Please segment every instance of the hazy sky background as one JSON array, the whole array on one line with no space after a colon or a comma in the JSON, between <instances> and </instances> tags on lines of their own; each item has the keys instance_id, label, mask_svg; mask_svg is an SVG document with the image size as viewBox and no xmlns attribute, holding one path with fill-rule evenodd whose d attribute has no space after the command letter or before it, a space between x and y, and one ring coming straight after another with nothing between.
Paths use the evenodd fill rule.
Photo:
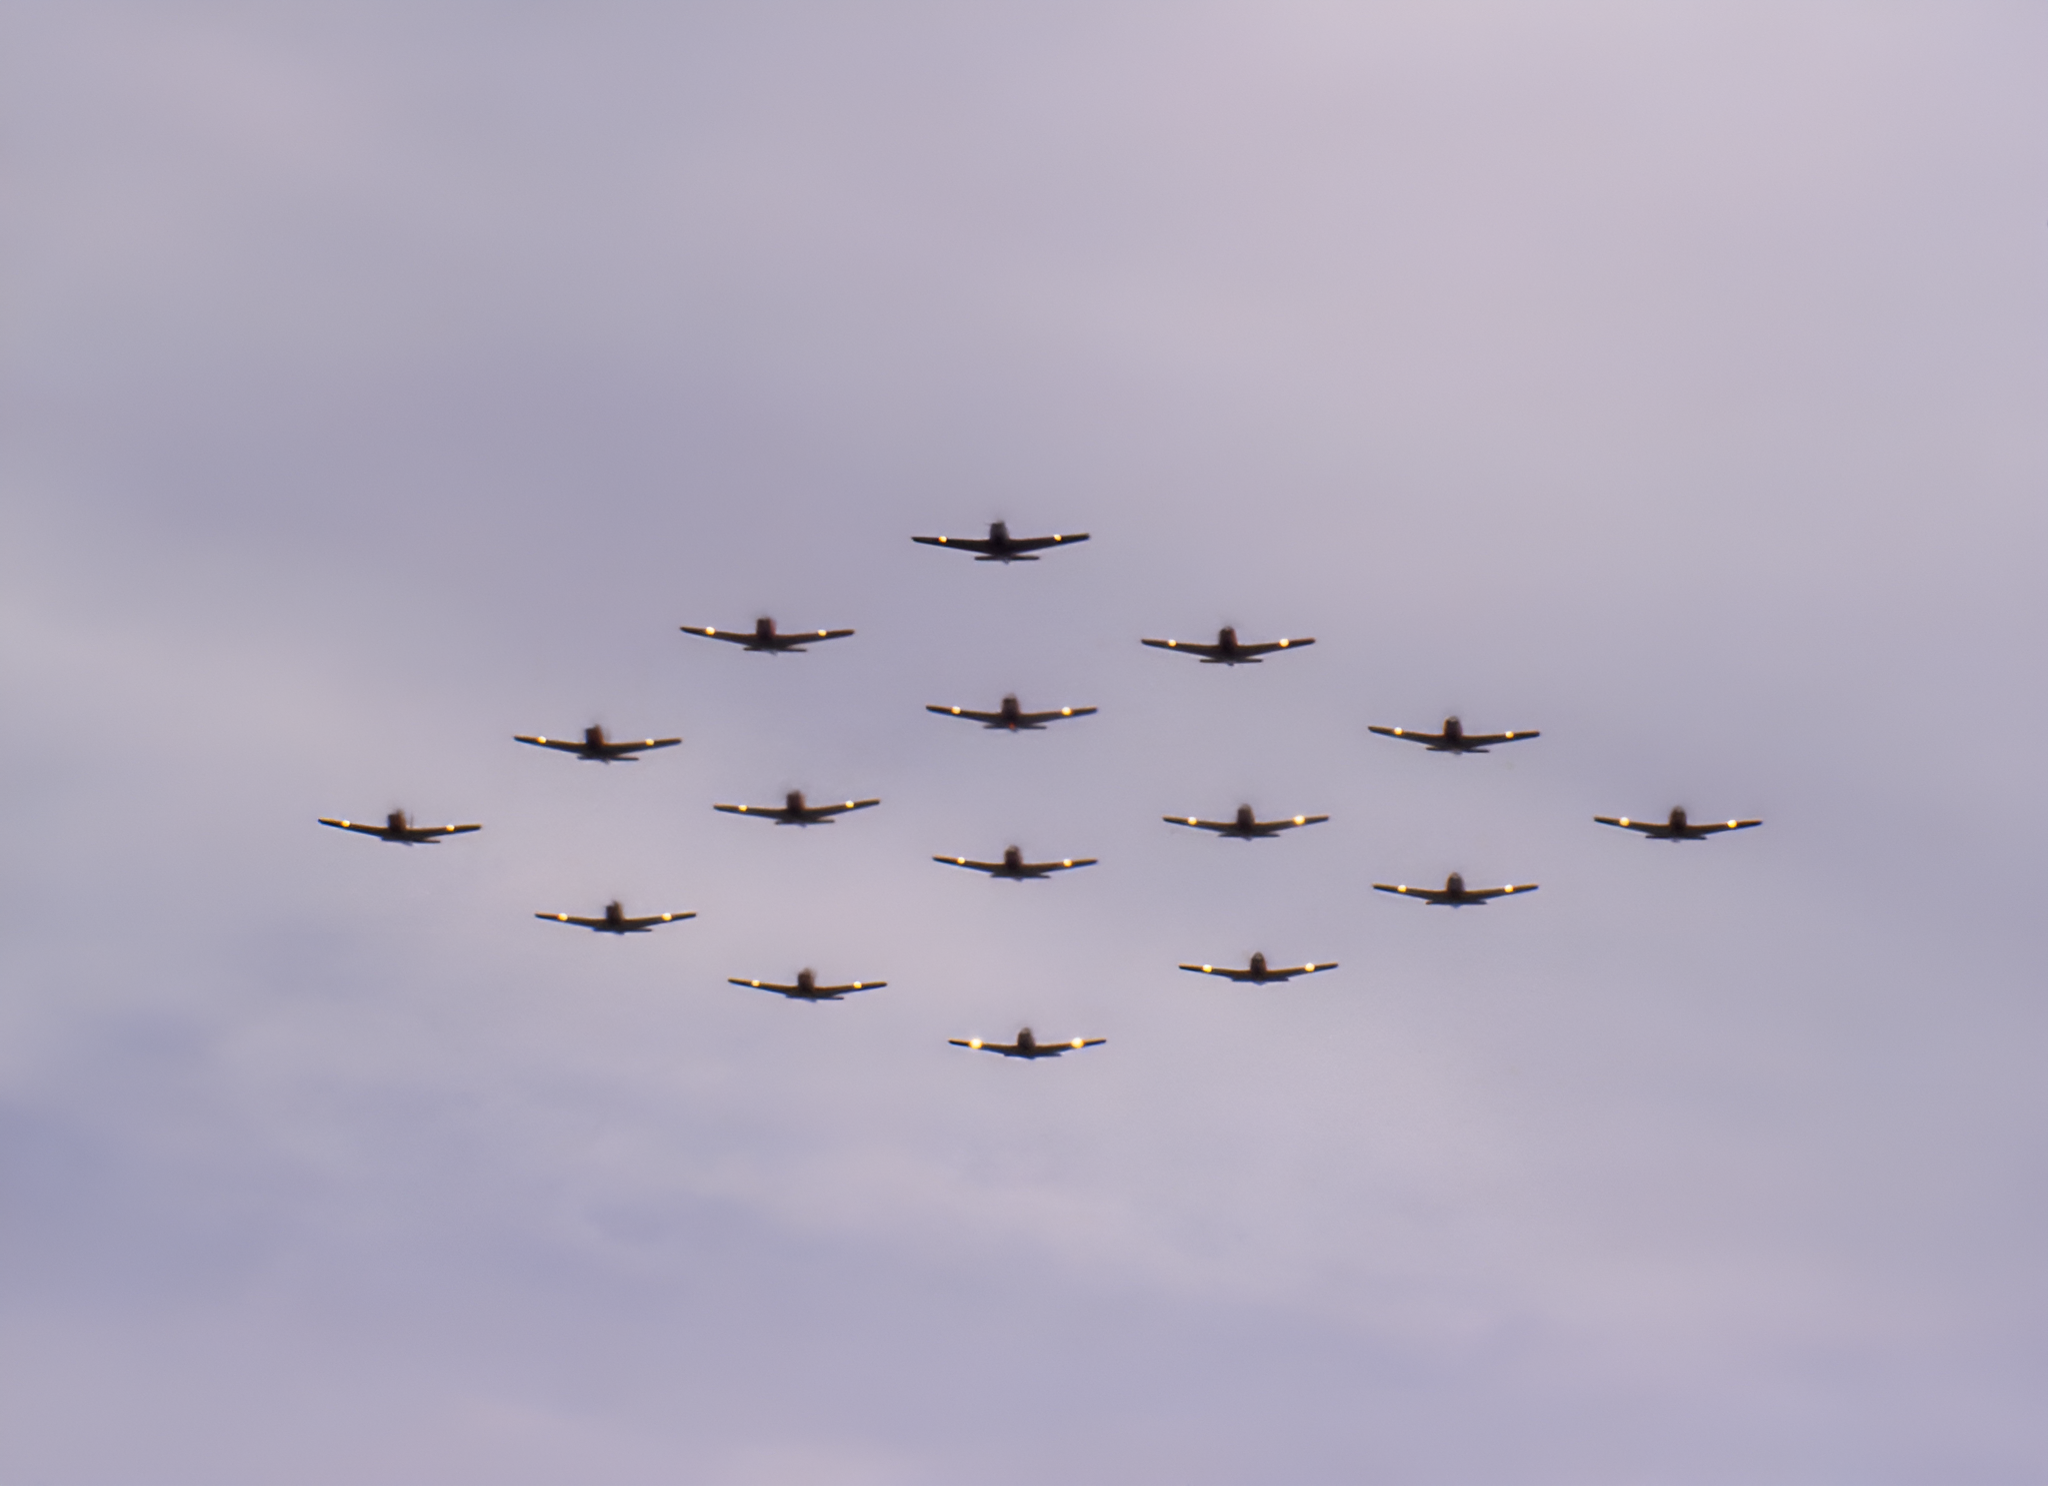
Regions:
<instances>
[{"instance_id":1,"label":"hazy sky background","mask_svg":"<svg viewBox=\"0 0 2048 1486\"><path fill-rule=\"evenodd\" d=\"M2048 476L2048 13L2030 4L121 5L80 2L0 19L0 521L7 833L0 1041L0 1477L23 1486L1128 1483L2023 1483L2048 1477L2048 1006L2043 992L2044 476ZM1202 668L1135 643L1226 624L1319 643L1256 669ZM911 545L999 518L1094 541L1008 570ZM605 770L510 742L594 722L687 745ZM1003 696L1103 710L1038 736L993 736L921 710ZM803 834L709 811L797 787L887 803ZM769 659L678 633L757 617L860 632L805 656ZM1451 713L1543 739L1463 760L1367 736ZM1102 864L1049 884L992 884L928 861L1008 845ZM1244 802L1332 823L1247 847L1159 823ZM1369 891L1456 871L1542 892L1457 916ZM403 807L485 832L410 852L314 825ZM1673 849L1592 824L1681 805L1764 829ZM619 943L534 921L613 898L698 921ZM1173 968L1260 951L1342 967L1290 987L1230 988ZM795 1005L724 984L802 968L891 984L840 1005ZM1022 1026L1110 1043L1059 1063L1017 1064L945 1046Z\"/></svg>"}]
</instances>

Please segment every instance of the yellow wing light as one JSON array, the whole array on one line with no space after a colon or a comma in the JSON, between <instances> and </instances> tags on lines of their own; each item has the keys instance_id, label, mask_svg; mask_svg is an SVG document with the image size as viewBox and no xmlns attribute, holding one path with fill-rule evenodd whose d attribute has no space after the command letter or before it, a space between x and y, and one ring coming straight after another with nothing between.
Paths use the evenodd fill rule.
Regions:
<instances>
[{"instance_id":1,"label":"yellow wing light","mask_svg":"<svg viewBox=\"0 0 2048 1486\"><path fill-rule=\"evenodd\" d=\"M1628 827L1631 823L1630 818L1626 817L1621 817L1618 822L1621 827Z\"/></svg>"},{"instance_id":2,"label":"yellow wing light","mask_svg":"<svg viewBox=\"0 0 2048 1486\"><path fill-rule=\"evenodd\" d=\"M1738 822L1732 819L1725 823L1728 829L1733 829L1737 828Z\"/></svg>"},{"instance_id":3,"label":"yellow wing light","mask_svg":"<svg viewBox=\"0 0 2048 1486\"><path fill-rule=\"evenodd\" d=\"M1070 1041L1070 1046L1075 1049L1080 1049L1084 1047L1084 1039L1077 1038Z\"/></svg>"},{"instance_id":4,"label":"yellow wing light","mask_svg":"<svg viewBox=\"0 0 2048 1486\"><path fill-rule=\"evenodd\" d=\"M1070 707L1063 707L1061 710L1061 715L1069 717L1073 715L1073 709Z\"/></svg>"},{"instance_id":5,"label":"yellow wing light","mask_svg":"<svg viewBox=\"0 0 2048 1486\"><path fill-rule=\"evenodd\" d=\"M1298 815L1293 818L1293 824L1300 826L1306 824L1306 816Z\"/></svg>"},{"instance_id":6,"label":"yellow wing light","mask_svg":"<svg viewBox=\"0 0 2048 1486\"><path fill-rule=\"evenodd\" d=\"M970 1039L968 1044L970 1048L978 1050L984 1046L982 1039Z\"/></svg>"},{"instance_id":7,"label":"yellow wing light","mask_svg":"<svg viewBox=\"0 0 2048 1486\"><path fill-rule=\"evenodd\" d=\"M1278 641L1278 648L1287 648L1291 642L1287 639L1284 638Z\"/></svg>"},{"instance_id":8,"label":"yellow wing light","mask_svg":"<svg viewBox=\"0 0 2048 1486\"><path fill-rule=\"evenodd\" d=\"M569 917L567 914L559 913L553 916L559 921L567 922Z\"/></svg>"}]
</instances>

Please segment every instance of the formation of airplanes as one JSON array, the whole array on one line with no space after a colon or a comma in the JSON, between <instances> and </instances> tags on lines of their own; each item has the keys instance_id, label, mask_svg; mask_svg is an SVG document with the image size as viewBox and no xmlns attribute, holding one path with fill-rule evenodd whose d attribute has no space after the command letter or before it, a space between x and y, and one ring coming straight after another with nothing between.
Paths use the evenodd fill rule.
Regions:
<instances>
[{"instance_id":1,"label":"formation of airplanes","mask_svg":"<svg viewBox=\"0 0 2048 1486\"><path fill-rule=\"evenodd\" d=\"M1017 538L998 520L984 537L915 536L915 543L968 552L978 563L1039 562L1041 552L1088 542L1088 532ZM578 738L514 735L519 743L602 764L640 761L640 755L682 745L682 737L611 739L594 723ZM1312 636L1246 643L1226 626L1213 643L1144 637L1143 646L1194 655L1201 663L1230 667L1259 664L1271 654L1313 646ZM770 617L761 617L749 631L682 625L684 633L731 643L750 653L803 653L812 644L854 636L853 628L780 631ZM1454 715L1435 732L1372 724L1369 733L1423 745L1430 752L1467 755L1542 736L1535 729L1469 734ZM1663 820L1595 815L1594 822L1660 841L1697 841L1762 825L1761 819L1693 820L1684 807L1673 807ZM801 790L790 790L781 805L713 804L715 811L800 827L835 824L837 816L879 806L879 798L809 804ZM379 823L321 817L324 826L410 847L482 830L480 823L415 824L406 810L394 809ZM1013 733L1042 730L1052 723L1096 714L1094 705L1026 712L1012 693L991 711L933 704L925 710ZM1262 840L1330 820L1329 815L1296 815L1261 821L1248 803L1227 820L1163 815L1164 823L1243 841ZM1536 882L1469 889L1461 873L1451 872L1441 888L1373 882L1373 890L1455 909L1534 893ZM1038 880L1099 863L1094 857L1028 861L1014 844L996 862L939 854L935 862L1014 882ZM622 937L697 918L696 912L669 912L633 917L614 899L598 916L536 912L535 918ZM1179 970L1251 985L1278 984L1339 968L1331 961L1274 967L1260 951L1244 967L1184 962ZM1087 1036L1041 1043L1027 1026L1011 1042L949 1037L949 1044L1013 1059L1040 1060L1103 1044L1107 1039ZM730 976L729 983L815 1004L887 986L881 979L821 985L808 967L791 984Z\"/></svg>"}]
</instances>

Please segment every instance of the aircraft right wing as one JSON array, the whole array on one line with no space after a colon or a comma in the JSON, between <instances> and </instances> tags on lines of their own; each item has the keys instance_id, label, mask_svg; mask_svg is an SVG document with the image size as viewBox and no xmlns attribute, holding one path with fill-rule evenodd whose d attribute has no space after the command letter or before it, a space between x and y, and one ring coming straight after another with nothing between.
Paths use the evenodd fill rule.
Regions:
<instances>
[{"instance_id":1,"label":"aircraft right wing","mask_svg":"<svg viewBox=\"0 0 2048 1486\"><path fill-rule=\"evenodd\" d=\"M1537 889L1538 885L1533 884L1510 885L1497 888L1483 889L1468 889L1463 896L1467 900L1485 900L1512 894L1529 892Z\"/></svg>"},{"instance_id":2,"label":"aircraft right wing","mask_svg":"<svg viewBox=\"0 0 2048 1486\"><path fill-rule=\"evenodd\" d=\"M1098 709L1094 707L1068 707L1055 710L1020 714L1018 720L1021 724L1030 725L1066 718L1084 716L1094 714Z\"/></svg>"},{"instance_id":3,"label":"aircraft right wing","mask_svg":"<svg viewBox=\"0 0 2048 1486\"><path fill-rule=\"evenodd\" d=\"M1072 534L1057 534L1047 537L1012 539L1009 543L1010 550L1014 552L1024 552L1041 550L1050 547L1087 541L1090 537L1086 532Z\"/></svg>"},{"instance_id":4,"label":"aircraft right wing","mask_svg":"<svg viewBox=\"0 0 2048 1486\"><path fill-rule=\"evenodd\" d=\"M913 536L912 540L917 543L965 550L977 553L988 553L992 548L992 543L986 539ZM1012 543L1013 548L1020 544Z\"/></svg>"},{"instance_id":5,"label":"aircraft right wing","mask_svg":"<svg viewBox=\"0 0 2048 1486\"><path fill-rule=\"evenodd\" d=\"M879 799L852 800L821 806L807 806L805 814L820 817L832 816L881 804Z\"/></svg>"},{"instance_id":6,"label":"aircraft right wing","mask_svg":"<svg viewBox=\"0 0 2048 1486\"><path fill-rule=\"evenodd\" d=\"M933 713L961 717L983 723L1001 723L1006 721L1000 713L976 711L959 707L936 706L928 705L926 710Z\"/></svg>"},{"instance_id":7,"label":"aircraft right wing","mask_svg":"<svg viewBox=\"0 0 2048 1486\"><path fill-rule=\"evenodd\" d=\"M1220 647L1213 644L1144 638L1140 643L1150 647L1189 652L1204 656L1212 656L1220 653Z\"/></svg>"},{"instance_id":8,"label":"aircraft right wing","mask_svg":"<svg viewBox=\"0 0 2048 1486\"><path fill-rule=\"evenodd\" d=\"M1296 649L1315 644L1314 638L1284 638L1278 641L1238 645L1237 652L1238 656L1254 657L1292 648ZM1180 648L1193 648L1184 646Z\"/></svg>"}]
</instances>

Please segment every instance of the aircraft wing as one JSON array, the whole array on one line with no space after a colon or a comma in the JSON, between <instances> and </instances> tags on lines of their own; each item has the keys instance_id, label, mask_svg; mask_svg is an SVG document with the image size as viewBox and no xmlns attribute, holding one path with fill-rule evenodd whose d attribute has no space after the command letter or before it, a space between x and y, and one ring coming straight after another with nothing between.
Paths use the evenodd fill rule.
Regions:
<instances>
[{"instance_id":1,"label":"aircraft wing","mask_svg":"<svg viewBox=\"0 0 2048 1486\"><path fill-rule=\"evenodd\" d=\"M1527 731L1480 735L1466 734L1464 741L1469 745L1482 747L1501 743L1531 739L1540 736L1539 732L1533 730Z\"/></svg>"},{"instance_id":2,"label":"aircraft wing","mask_svg":"<svg viewBox=\"0 0 2048 1486\"><path fill-rule=\"evenodd\" d=\"M1401 728L1372 725L1367 730L1375 734L1429 744L1441 742L1444 735L1425 733Z\"/></svg>"},{"instance_id":3,"label":"aircraft wing","mask_svg":"<svg viewBox=\"0 0 2048 1486\"><path fill-rule=\"evenodd\" d=\"M426 827L416 826L408 828L408 834L424 838L431 838L477 831L481 829L481 824L454 824L438 827Z\"/></svg>"},{"instance_id":4,"label":"aircraft wing","mask_svg":"<svg viewBox=\"0 0 2048 1486\"><path fill-rule=\"evenodd\" d=\"M381 837L387 835L387 828L381 825L330 818L320 818L318 823L339 829Z\"/></svg>"},{"instance_id":5,"label":"aircraft wing","mask_svg":"<svg viewBox=\"0 0 2048 1486\"><path fill-rule=\"evenodd\" d=\"M595 929L607 927L607 921L602 918L581 917L555 913L537 913L533 916L539 919ZM643 921L626 921L630 922L645 922Z\"/></svg>"},{"instance_id":6,"label":"aircraft wing","mask_svg":"<svg viewBox=\"0 0 2048 1486\"><path fill-rule=\"evenodd\" d=\"M1235 821L1208 821L1190 817L1161 817L1167 823L1217 832L1229 831L1236 829Z\"/></svg>"},{"instance_id":7,"label":"aircraft wing","mask_svg":"<svg viewBox=\"0 0 2048 1486\"><path fill-rule=\"evenodd\" d=\"M1098 859L1066 859L1056 862L1024 863L1024 870L1035 872L1050 872L1074 869L1097 864Z\"/></svg>"},{"instance_id":8,"label":"aircraft wing","mask_svg":"<svg viewBox=\"0 0 2048 1486\"><path fill-rule=\"evenodd\" d=\"M622 751L644 751L680 745L683 740L678 737L668 739L652 739L619 741L615 739L604 746L608 749ZM576 745L562 745L572 747Z\"/></svg>"},{"instance_id":9,"label":"aircraft wing","mask_svg":"<svg viewBox=\"0 0 2048 1486\"><path fill-rule=\"evenodd\" d=\"M1218 645L1145 638L1141 640L1142 644L1150 647L1189 652L1203 656L1212 656L1221 652Z\"/></svg>"},{"instance_id":10,"label":"aircraft wing","mask_svg":"<svg viewBox=\"0 0 2048 1486\"><path fill-rule=\"evenodd\" d=\"M1005 869L1005 864L998 862L985 862L950 856L933 856L933 860L941 863L984 872L998 872Z\"/></svg>"},{"instance_id":11,"label":"aircraft wing","mask_svg":"<svg viewBox=\"0 0 2048 1486\"><path fill-rule=\"evenodd\" d=\"M783 984L733 977L729 977L729 983L744 987L757 988L789 996L823 998L885 986L886 982L875 981L829 986L814 985L807 989L799 984Z\"/></svg>"},{"instance_id":12,"label":"aircraft wing","mask_svg":"<svg viewBox=\"0 0 2048 1486\"><path fill-rule=\"evenodd\" d=\"M805 814L820 817L836 815L859 809L872 807L881 803L878 798L867 800L853 800L822 806L813 806L807 807Z\"/></svg>"},{"instance_id":13,"label":"aircraft wing","mask_svg":"<svg viewBox=\"0 0 2048 1486\"><path fill-rule=\"evenodd\" d=\"M1258 826L1283 830L1329 821L1329 815L1317 815L1311 816L1301 815L1274 822L1256 822Z\"/></svg>"},{"instance_id":14,"label":"aircraft wing","mask_svg":"<svg viewBox=\"0 0 2048 1486\"><path fill-rule=\"evenodd\" d=\"M667 923L695 918L697 914L693 911L680 913L666 913L643 917L622 919L622 926L629 929L640 929Z\"/></svg>"},{"instance_id":15,"label":"aircraft wing","mask_svg":"<svg viewBox=\"0 0 2048 1486\"><path fill-rule=\"evenodd\" d=\"M829 986L814 986L813 994L834 995L884 987L888 983L879 981L868 981Z\"/></svg>"},{"instance_id":16,"label":"aircraft wing","mask_svg":"<svg viewBox=\"0 0 2048 1486\"><path fill-rule=\"evenodd\" d=\"M1468 889L1463 896L1467 900L1485 900L1512 894L1529 892L1537 889L1538 884L1522 884L1486 889Z\"/></svg>"},{"instance_id":17,"label":"aircraft wing","mask_svg":"<svg viewBox=\"0 0 2048 1486\"><path fill-rule=\"evenodd\" d=\"M1185 971L1210 975L1219 975L1234 981L1241 981L1251 978L1252 972L1247 969L1240 969L1207 965L1182 964L1177 967Z\"/></svg>"},{"instance_id":18,"label":"aircraft wing","mask_svg":"<svg viewBox=\"0 0 2048 1486\"><path fill-rule=\"evenodd\" d=\"M985 539L915 536L911 539L916 543L959 549L977 553L985 553L991 551L992 543ZM1012 543L1013 547L1021 544Z\"/></svg>"},{"instance_id":19,"label":"aircraft wing","mask_svg":"<svg viewBox=\"0 0 2048 1486\"><path fill-rule=\"evenodd\" d=\"M1044 712L1020 713L1018 720L1023 725L1033 725L1063 718L1076 717L1094 714L1098 709L1094 707L1069 707Z\"/></svg>"},{"instance_id":20,"label":"aircraft wing","mask_svg":"<svg viewBox=\"0 0 2048 1486\"><path fill-rule=\"evenodd\" d=\"M1403 885L1393 885L1373 883L1375 890L1409 896L1433 903L1447 901L1449 896L1443 889L1433 889ZM1468 893L1468 897L1477 895Z\"/></svg>"},{"instance_id":21,"label":"aircraft wing","mask_svg":"<svg viewBox=\"0 0 2048 1486\"><path fill-rule=\"evenodd\" d=\"M1646 833L1669 829L1666 822L1657 820L1642 820L1630 818L1595 817L1596 822L1614 827Z\"/></svg>"},{"instance_id":22,"label":"aircraft wing","mask_svg":"<svg viewBox=\"0 0 2048 1486\"><path fill-rule=\"evenodd\" d=\"M1251 644L1240 644L1237 648L1237 655L1254 657L1292 648L1297 649L1315 644L1314 638L1284 638L1277 641Z\"/></svg>"},{"instance_id":23,"label":"aircraft wing","mask_svg":"<svg viewBox=\"0 0 2048 1486\"><path fill-rule=\"evenodd\" d=\"M1066 545L1086 541L1090 536L1086 533L1058 534L1046 537L1011 539L1009 545L1012 552L1035 551L1059 545Z\"/></svg>"},{"instance_id":24,"label":"aircraft wing","mask_svg":"<svg viewBox=\"0 0 2048 1486\"><path fill-rule=\"evenodd\" d=\"M961 717L984 723L1000 724L1006 721L1001 713L976 711L959 707L935 706L928 705L926 710L937 714Z\"/></svg>"},{"instance_id":25,"label":"aircraft wing","mask_svg":"<svg viewBox=\"0 0 2048 1486\"><path fill-rule=\"evenodd\" d=\"M683 632L733 643L744 644L752 644L756 638L755 632L751 631L728 632L711 627L702 627L680 626Z\"/></svg>"},{"instance_id":26,"label":"aircraft wing","mask_svg":"<svg viewBox=\"0 0 2048 1486\"><path fill-rule=\"evenodd\" d=\"M582 742L536 736L515 735L515 740L527 744L552 749L579 752L585 746Z\"/></svg>"},{"instance_id":27,"label":"aircraft wing","mask_svg":"<svg viewBox=\"0 0 2048 1486\"><path fill-rule=\"evenodd\" d=\"M781 806L761 807L719 803L712 806L713 810L725 813L745 814L774 819L784 817L789 813Z\"/></svg>"},{"instance_id":28,"label":"aircraft wing","mask_svg":"<svg viewBox=\"0 0 2048 1486\"><path fill-rule=\"evenodd\" d=\"M852 636L856 631L850 628L835 630L819 630L783 638L798 638L805 644L820 640L828 640Z\"/></svg>"}]
</instances>

